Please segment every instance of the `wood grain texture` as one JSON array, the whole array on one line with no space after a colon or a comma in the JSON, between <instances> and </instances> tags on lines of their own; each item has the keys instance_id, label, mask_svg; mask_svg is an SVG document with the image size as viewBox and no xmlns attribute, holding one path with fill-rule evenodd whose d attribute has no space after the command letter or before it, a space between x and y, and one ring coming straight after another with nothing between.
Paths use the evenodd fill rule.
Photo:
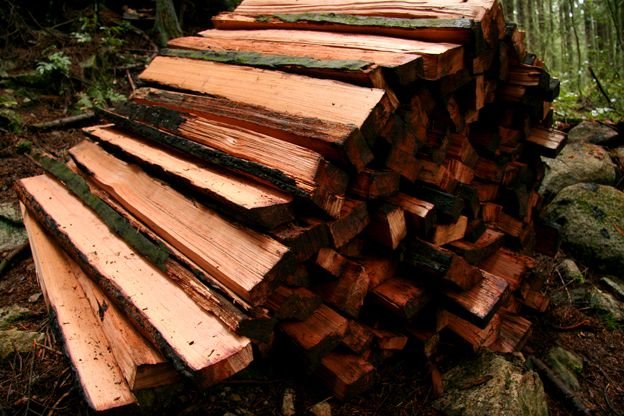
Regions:
<instances>
[{"instance_id":1,"label":"wood grain texture","mask_svg":"<svg viewBox=\"0 0 624 416\"><path fill-rule=\"evenodd\" d=\"M149 340L160 347L163 351L179 368L202 384L211 384L222 380L246 367L252 360L251 342L247 339L233 335L217 318L203 310L157 268L135 253L109 230L92 211L88 209L59 184L44 175L18 181L16 189L21 200L33 215L83 269L127 315Z\"/></svg>"},{"instance_id":2,"label":"wood grain texture","mask_svg":"<svg viewBox=\"0 0 624 416\"><path fill-rule=\"evenodd\" d=\"M38 278L49 307L56 316L66 352L76 373L88 405L97 412L137 405L136 399L124 377L132 377L133 369L118 363L100 322L92 310L88 300L77 277L84 272L59 248L55 245L25 209L21 209L28 234Z\"/></svg>"},{"instance_id":3,"label":"wood grain texture","mask_svg":"<svg viewBox=\"0 0 624 416\"><path fill-rule=\"evenodd\" d=\"M172 179L190 187L195 191L206 196L216 204L230 213L234 211L239 214L236 219L243 217L269 229L292 220L293 216L291 206L293 198L286 194L265 185L218 170L184 157L176 153L157 146L134 135L123 132L111 126L96 126L83 129L89 136L101 143L107 148L126 156L131 160L162 172L167 179Z\"/></svg>"},{"instance_id":4,"label":"wood grain texture","mask_svg":"<svg viewBox=\"0 0 624 416\"><path fill-rule=\"evenodd\" d=\"M141 80L197 93L214 95L234 101L266 108L277 112L357 126L366 136L370 133L371 137L379 130L394 109L384 91L380 89L359 87L336 81L319 79L267 70L173 57L156 57L140 76Z\"/></svg>"},{"instance_id":5,"label":"wood grain texture","mask_svg":"<svg viewBox=\"0 0 624 416\"><path fill-rule=\"evenodd\" d=\"M245 300L255 305L263 302L268 295L272 281L286 274L288 266L288 248L267 236L231 223L209 209L195 203L171 188L151 178L137 167L120 161L94 144L84 141L70 150L73 159L90 173L92 180L108 192L120 204L143 222L157 234L179 250Z\"/></svg>"},{"instance_id":6,"label":"wood grain texture","mask_svg":"<svg viewBox=\"0 0 624 416\"><path fill-rule=\"evenodd\" d=\"M310 117L277 112L267 108L210 95L198 95L152 88L140 88L133 92L132 100L138 103L187 112L208 119L251 130L301 146L319 153L329 160L342 166L352 165L356 170L360 170L373 160L373 155L362 133L355 125L326 121Z\"/></svg>"},{"instance_id":7,"label":"wood grain texture","mask_svg":"<svg viewBox=\"0 0 624 416\"><path fill-rule=\"evenodd\" d=\"M217 30L212 29L198 33L211 41L246 39L255 42L261 41L268 45L275 47L279 44L296 45L305 51L312 46L319 46L342 49L346 55L333 55L373 62L383 68L391 68L398 78L401 84L407 84L413 81L415 76L421 76L426 79L433 80L456 72L463 67L463 61L464 51L462 46L443 42L436 43L363 34L352 34L298 30L247 30L243 31ZM419 57L423 62L423 69L419 72L417 68L405 64L405 54Z\"/></svg>"}]
</instances>

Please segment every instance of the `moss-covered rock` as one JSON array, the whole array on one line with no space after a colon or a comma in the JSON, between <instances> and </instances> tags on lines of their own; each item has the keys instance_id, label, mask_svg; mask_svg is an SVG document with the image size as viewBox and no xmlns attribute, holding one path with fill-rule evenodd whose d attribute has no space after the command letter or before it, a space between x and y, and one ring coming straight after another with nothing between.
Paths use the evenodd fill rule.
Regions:
<instances>
[{"instance_id":1,"label":"moss-covered rock","mask_svg":"<svg viewBox=\"0 0 624 416\"><path fill-rule=\"evenodd\" d=\"M15 205L10 203L6 203L4 204L0 204L0 252L12 250L27 241L27 235L25 229L21 223L21 216Z\"/></svg>"},{"instance_id":2,"label":"moss-covered rock","mask_svg":"<svg viewBox=\"0 0 624 416\"><path fill-rule=\"evenodd\" d=\"M561 228L561 233L564 244L581 260L597 269L618 274L624 267L624 193L610 186L583 183L574 185L564 188L546 208L543 214L546 220L559 224Z\"/></svg>"},{"instance_id":3,"label":"moss-covered rock","mask_svg":"<svg viewBox=\"0 0 624 416\"><path fill-rule=\"evenodd\" d=\"M34 342L43 343L44 335L43 333L28 331L23 331L15 329L10 329L8 330L0 330L0 359L7 359L13 352L24 353L31 352L34 348Z\"/></svg>"},{"instance_id":4,"label":"moss-covered rock","mask_svg":"<svg viewBox=\"0 0 624 416\"><path fill-rule=\"evenodd\" d=\"M14 304L14 305L7 306L0 308L0 330L7 329L15 323L21 320L27 319L33 316L33 312L31 310L22 307L18 305Z\"/></svg>"},{"instance_id":5,"label":"moss-covered rock","mask_svg":"<svg viewBox=\"0 0 624 416\"><path fill-rule=\"evenodd\" d=\"M610 185L614 184L616 180L616 168L607 151L601 147L596 145L584 143L574 143L566 146L556 158L542 158L546 167L546 172L539 191L543 195L547 198L551 198L564 188L571 185L579 183L594 183Z\"/></svg>"},{"instance_id":6,"label":"moss-covered rock","mask_svg":"<svg viewBox=\"0 0 624 416\"><path fill-rule=\"evenodd\" d=\"M573 353L561 347L557 346L549 350L546 359L552 369L569 388L576 391L580 389L580 384L576 375L581 373L583 369L583 363L582 359Z\"/></svg>"},{"instance_id":7,"label":"moss-covered rock","mask_svg":"<svg viewBox=\"0 0 624 416\"><path fill-rule=\"evenodd\" d=\"M601 145L608 145L616 141L619 137L619 133L615 130L607 126L597 122L591 121L585 121L580 123L568 132L568 141L571 143L578 142L591 143Z\"/></svg>"},{"instance_id":8,"label":"moss-covered rock","mask_svg":"<svg viewBox=\"0 0 624 416\"><path fill-rule=\"evenodd\" d=\"M505 416L509 415L526 416L542 416L549 415L543 385L537 373L526 369L523 364L517 359L510 360L505 357L489 352L483 352L473 360L466 361L444 374L445 394L434 403L435 408L450 416Z\"/></svg>"}]
</instances>

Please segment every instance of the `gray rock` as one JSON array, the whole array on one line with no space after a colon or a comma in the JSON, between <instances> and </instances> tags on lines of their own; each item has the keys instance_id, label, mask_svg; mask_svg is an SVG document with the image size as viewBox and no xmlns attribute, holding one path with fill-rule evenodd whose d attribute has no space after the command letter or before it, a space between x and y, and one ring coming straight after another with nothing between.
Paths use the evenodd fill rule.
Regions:
<instances>
[{"instance_id":1,"label":"gray rock","mask_svg":"<svg viewBox=\"0 0 624 416\"><path fill-rule=\"evenodd\" d=\"M24 243L28 240L25 228L18 226L13 225L12 223L6 222L0 219L0 252L11 251L18 247Z\"/></svg>"},{"instance_id":2,"label":"gray rock","mask_svg":"<svg viewBox=\"0 0 624 416\"><path fill-rule=\"evenodd\" d=\"M601 290L596 287L592 286L588 293L588 300L591 307L595 310L603 314L607 321L607 323L616 322L624 322L624 304L616 299L614 296Z\"/></svg>"},{"instance_id":3,"label":"gray rock","mask_svg":"<svg viewBox=\"0 0 624 416\"><path fill-rule=\"evenodd\" d=\"M546 169L545 175L539 190L540 193L547 198L551 198L564 188L571 185L579 183L594 183L612 185L616 182L616 168L607 151L601 147L593 144L577 143L566 145L556 158L542 158Z\"/></svg>"},{"instance_id":4,"label":"gray rock","mask_svg":"<svg viewBox=\"0 0 624 416\"><path fill-rule=\"evenodd\" d=\"M624 301L624 280L621 279L615 276L604 276L600 281L607 287L608 287L611 292Z\"/></svg>"},{"instance_id":5,"label":"gray rock","mask_svg":"<svg viewBox=\"0 0 624 416\"><path fill-rule=\"evenodd\" d=\"M610 154L612 158L612 159L620 169L621 171L624 167L624 147L618 147L610 150Z\"/></svg>"},{"instance_id":6,"label":"gray rock","mask_svg":"<svg viewBox=\"0 0 624 416\"><path fill-rule=\"evenodd\" d=\"M568 132L568 142L571 143L581 142L602 145L608 145L612 143L617 139L619 135L618 131L600 123L591 121L583 121Z\"/></svg>"},{"instance_id":7,"label":"gray rock","mask_svg":"<svg viewBox=\"0 0 624 416\"><path fill-rule=\"evenodd\" d=\"M296 416L295 397L295 392L292 388L287 388L284 393L282 401L282 416Z\"/></svg>"},{"instance_id":8,"label":"gray rock","mask_svg":"<svg viewBox=\"0 0 624 416\"><path fill-rule=\"evenodd\" d=\"M16 322L22 320L27 319L33 316L33 312L16 304L0 308L0 330L8 329Z\"/></svg>"},{"instance_id":9,"label":"gray rock","mask_svg":"<svg viewBox=\"0 0 624 416\"><path fill-rule=\"evenodd\" d=\"M545 209L543 215L546 220L559 224L563 243L575 254L578 259L600 270L616 274L621 272L624 267L624 214L624 193L610 186L590 184L577 184L564 188Z\"/></svg>"},{"instance_id":10,"label":"gray rock","mask_svg":"<svg viewBox=\"0 0 624 416\"><path fill-rule=\"evenodd\" d=\"M577 391L581 388L577 376L583 369L583 363L582 359L573 353L561 347L557 346L549 350L546 360L552 369L566 385L568 387L572 390Z\"/></svg>"},{"instance_id":11,"label":"gray rock","mask_svg":"<svg viewBox=\"0 0 624 416\"><path fill-rule=\"evenodd\" d=\"M0 330L0 359L5 359L15 352L24 353L31 352L34 348L34 342L42 343L44 339L44 334L39 332L23 331L15 329L9 329L7 330Z\"/></svg>"},{"instance_id":12,"label":"gray rock","mask_svg":"<svg viewBox=\"0 0 624 416\"><path fill-rule=\"evenodd\" d=\"M328 402L324 401L323 401L316 404L309 409L309 411L312 415L317 416L331 416L332 414L331 406Z\"/></svg>"},{"instance_id":13,"label":"gray rock","mask_svg":"<svg viewBox=\"0 0 624 416\"><path fill-rule=\"evenodd\" d=\"M582 273L575 262L571 259L565 259L559 264L558 269L562 275L565 281L574 281L578 283L584 283L585 279Z\"/></svg>"},{"instance_id":14,"label":"gray rock","mask_svg":"<svg viewBox=\"0 0 624 416\"><path fill-rule=\"evenodd\" d=\"M519 359L509 360L502 356L489 352L482 352L476 359L464 362L444 374L445 394L434 402L433 406L447 415L452 416L479 416L483 415L496 416L516 415L521 416L542 416L549 415L543 385L537 373L526 369Z\"/></svg>"},{"instance_id":15,"label":"gray rock","mask_svg":"<svg viewBox=\"0 0 624 416\"><path fill-rule=\"evenodd\" d=\"M6 203L0 203L0 220L7 222L11 222L15 225L22 225L23 221L19 210L19 206L15 203L8 202Z\"/></svg>"}]
</instances>

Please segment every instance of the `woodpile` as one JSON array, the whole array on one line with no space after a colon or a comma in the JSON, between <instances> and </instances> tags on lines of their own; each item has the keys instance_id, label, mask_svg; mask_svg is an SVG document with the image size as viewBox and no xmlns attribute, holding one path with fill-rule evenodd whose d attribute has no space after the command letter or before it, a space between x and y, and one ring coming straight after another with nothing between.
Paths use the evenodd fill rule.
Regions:
<instances>
[{"instance_id":1,"label":"woodpile","mask_svg":"<svg viewBox=\"0 0 624 416\"><path fill-rule=\"evenodd\" d=\"M509 352L523 347L532 325L521 313L522 306L543 311L549 302L528 279L535 264L529 253L557 251L557 230L536 218L542 200L537 192L543 173L540 156L555 156L565 142L565 135L551 129L551 103L558 93L558 81L551 78L540 60L525 51L522 30L505 22L500 4L493 0L432 0L427 2L305 1L244 0L235 11L214 17L215 27L196 36L174 39L139 77L143 83L124 105L99 112L110 124L85 128L87 139L70 150L71 160L67 165L44 156L38 158L48 174L21 180L17 185L40 280L88 402L96 411L136 405L136 391L176 383L180 373L202 385L218 383L249 365L255 355L286 350L294 365L324 381L339 399L370 388L376 369L403 349L423 357L437 392L442 388L436 364L439 338L448 334L471 347Z\"/></svg>"}]
</instances>

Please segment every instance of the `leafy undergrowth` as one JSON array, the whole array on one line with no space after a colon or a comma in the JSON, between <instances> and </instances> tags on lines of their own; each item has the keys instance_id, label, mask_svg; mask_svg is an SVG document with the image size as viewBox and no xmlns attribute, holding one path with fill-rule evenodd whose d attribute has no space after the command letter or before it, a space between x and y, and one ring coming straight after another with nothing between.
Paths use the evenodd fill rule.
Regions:
<instances>
[{"instance_id":1,"label":"leafy undergrowth","mask_svg":"<svg viewBox=\"0 0 624 416\"><path fill-rule=\"evenodd\" d=\"M130 89L131 78L143 68L157 49L147 35L111 12L101 11L98 15L91 9L72 12L68 21L55 27L35 29L24 23L19 28L19 37L14 36L1 51L0 70L0 128L7 133L21 133L31 124L84 112L98 106L106 106L125 100Z\"/></svg>"}]
</instances>

